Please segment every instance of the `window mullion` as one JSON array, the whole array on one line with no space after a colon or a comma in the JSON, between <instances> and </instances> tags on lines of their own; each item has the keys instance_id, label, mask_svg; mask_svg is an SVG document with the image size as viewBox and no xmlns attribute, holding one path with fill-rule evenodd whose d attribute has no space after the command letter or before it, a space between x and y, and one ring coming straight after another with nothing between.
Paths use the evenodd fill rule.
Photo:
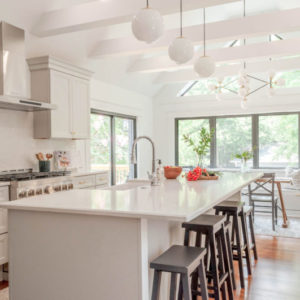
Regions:
<instances>
[{"instance_id":1,"label":"window mullion","mask_svg":"<svg viewBox=\"0 0 300 300\"><path fill-rule=\"evenodd\" d=\"M209 122L210 126L210 130L214 130L214 134L212 140L211 139L210 150L210 166L211 168L215 168L217 165L217 146L216 133L217 135L216 128L216 117L210 117Z\"/></svg>"},{"instance_id":2,"label":"window mullion","mask_svg":"<svg viewBox=\"0 0 300 300\"><path fill-rule=\"evenodd\" d=\"M300 113L298 113L298 168L300 168Z\"/></svg>"},{"instance_id":3,"label":"window mullion","mask_svg":"<svg viewBox=\"0 0 300 300\"><path fill-rule=\"evenodd\" d=\"M257 115L252 115L252 139L253 157L253 168L259 168L259 116Z\"/></svg>"},{"instance_id":4,"label":"window mullion","mask_svg":"<svg viewBox=\"0 0 300 300\"><path fill-rule=\"evenodd\" d=\"M175 119L175 164L176 166L179 165L179 135L178 137L179 133L178 127L179 125L179 119Z\"/></svg>"},{"instance_id":5,"label":"window mullion","mask_svg":"<svg viewBox=\"0 0 300 300\"><path fill-rule=\"evenodd\" d=\"M115 116L114 116L109 117L111 118L111 177L112 185L115 185L116 183L116 174L115 157Z\"/></svg>"}]
</instances>

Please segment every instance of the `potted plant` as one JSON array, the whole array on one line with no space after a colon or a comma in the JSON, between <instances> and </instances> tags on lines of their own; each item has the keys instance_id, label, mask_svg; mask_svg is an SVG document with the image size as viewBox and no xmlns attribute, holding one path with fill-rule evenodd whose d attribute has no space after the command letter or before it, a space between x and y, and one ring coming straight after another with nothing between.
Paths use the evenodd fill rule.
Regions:
<instances>
[{"instance_id":1,"label":"potted plant","mask_svg":"<svg viewBox=\"0 0 300 300\"><path fill-rule=\"evenodd\" d=\"M246 172L248 168L247 169L247 165L248 159L249 161L252 157L253 159L253 152L254 148L253 150L246 150L241 153L238 153L234 155L234 157L241 160L241 172Z\"/></svg>"},{"instance_id":2,"label":"potted plant","mask_svg":"<svg viewBox=\"0 0 300 300\"><path fill-rule=\"evenodd\" d=\"M208 130L205 128L203 126L199 132L199 137L197 141L193 140L188 134L184 134L183 137L184 142L188 144L188 146L192 148L192 150L196 153L198 161L198 165L202 168L204 167L203 162L205 155L209 152L210 144L211 141L214 135L214 130Z\"/></svg>"}]
</instances>

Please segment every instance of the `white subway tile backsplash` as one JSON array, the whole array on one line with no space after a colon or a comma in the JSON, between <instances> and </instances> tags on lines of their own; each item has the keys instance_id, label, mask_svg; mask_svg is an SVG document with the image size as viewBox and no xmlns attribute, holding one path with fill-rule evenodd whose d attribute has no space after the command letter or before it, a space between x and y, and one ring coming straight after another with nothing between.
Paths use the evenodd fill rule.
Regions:
<instances>
[{"instance_id":1,"label":"white subway tile backsplash","mask_svg":"<svg viewBox=\"0 0 300 300\"><path fill-rule=\"evenodd\" d=\"M35 157L35 153L40 152L46 153L47 152L52 152L55 150L75 150L77 146L78 142L71 140L39 140L33 139L33 113L13 111L0 109L0 171L4 170L26 168L33 168L37 169L37 161Z\"/></svg>"}]
</instances>

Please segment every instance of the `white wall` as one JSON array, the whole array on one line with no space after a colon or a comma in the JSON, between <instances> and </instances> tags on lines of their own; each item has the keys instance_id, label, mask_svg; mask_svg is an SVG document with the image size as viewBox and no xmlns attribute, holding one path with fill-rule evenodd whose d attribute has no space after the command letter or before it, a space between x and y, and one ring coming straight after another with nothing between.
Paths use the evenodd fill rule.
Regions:
<instances>
[{"instance_id":1,"label":"white wall","mask_svg":"<svg viewBox=\"0 0 300 300\"><path fill-rule=\"evenodd\" d=\"M186 117L212 116L249 114L279 112L300 111L300 89L285 89L277 92L277 95L271 98L267 98L265 91L249 97L248 104L248 109L244 110L240 108L240 102L239 98L228 95L224 97L223 101L218 102L214 95L203 96L177 97L164 95L163 97L158 97L154 99L154 114L155 118L154 123L155 140L158 146L158 156L163 160L163 164L175 164L175 118Z\"/></svg>"},{"instance_id":2,"label":"white wall","mask_svg":"<svg viewBox=\"0 0 300 300\"><path fill-rule=\"evenodd\" d=\"M152 99L131 91L96 80L92 80L91 85L91 107L102 111L113 112L137 117L137 135L147 135L151 137L153 136L153 128ZM147 171L151 170L151 145L147 142L141 141L138 147L138 177L144 177L147 175ZM89 165L88 148L89 146L87 142L86 148L87 158L87 165Z\"/></svg>"}]
</instances>

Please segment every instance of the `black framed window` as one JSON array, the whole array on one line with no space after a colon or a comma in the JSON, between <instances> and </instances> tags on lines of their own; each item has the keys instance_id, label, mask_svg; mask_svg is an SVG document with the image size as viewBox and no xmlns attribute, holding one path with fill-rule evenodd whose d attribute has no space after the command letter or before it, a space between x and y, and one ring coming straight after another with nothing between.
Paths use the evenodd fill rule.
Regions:
<instances>
[{"instance_id":1,"label":"black framed window","mask_svg":"<svg viewBox=\"0 0 300 300\"><path fill-rule=\"evenodd\" d=\"M93 109L91 112L91 140L90 144L91 167L92 170L109 170L111 177L111 185L126 183L127 178L132 178L136 177L136 167L130 163L130 157L131 147L136 136L136 117L106 112Z\"/></svg>"},{"instance_id":2,"label":"black framed window","mask_svg":"<svg viewBox=\"0 0 300 300\"><path fill-rule=\"evenodd\" d=\"M175 163L182 166L196 166L196 156L187 146L182 139L182 134L190 134L191 137L196 136L198 131L203 127L215 130L215 136L210 145L210 155L207 159L205 165L212 167L229 168L238 168L240 165L240 161L234 158L235 154L248 150L254 150L253 159L248 162L249 166L255 168L284 168L288 166L295 167L300 167L300 133L299 129L300 119L300 113L281 113L228 116L220 116L192 118L175 118Z\"/></svg>"}]
</instances>

